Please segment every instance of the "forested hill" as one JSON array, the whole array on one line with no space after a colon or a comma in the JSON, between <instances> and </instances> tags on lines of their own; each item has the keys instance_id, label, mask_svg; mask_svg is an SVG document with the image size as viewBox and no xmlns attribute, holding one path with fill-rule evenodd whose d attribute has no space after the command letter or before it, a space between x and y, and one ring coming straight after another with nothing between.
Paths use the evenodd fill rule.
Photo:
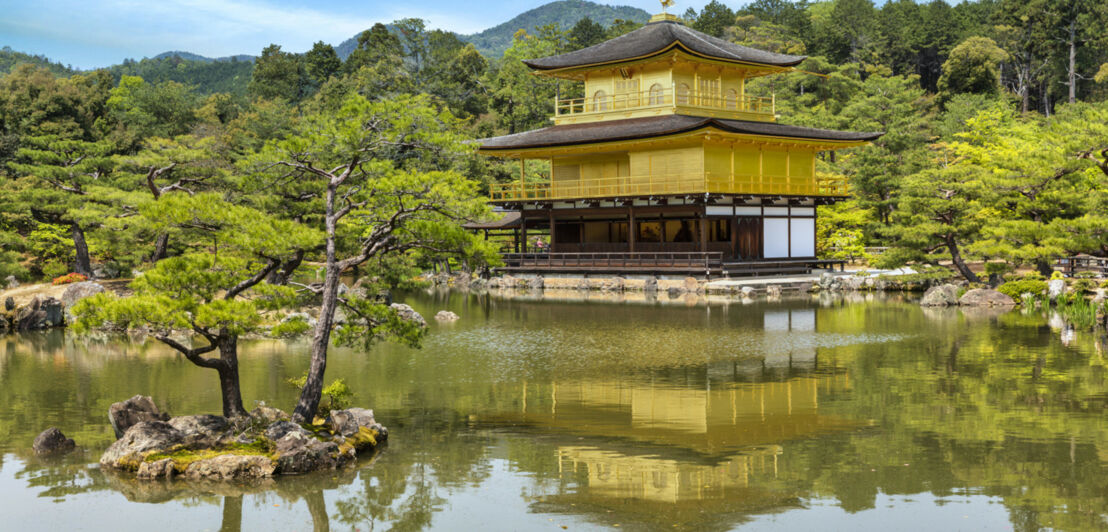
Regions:
<instances>
[{"instance_id":1,"label":"forested hill","mask_svg":"<svg viewBox=\"0 0 1108 532\"><path fill-rule=\"evenodd\" d=\"M472 35L458 35L463 42L472 43L481 54L489 58L500 58L511 44L513 36L518 30L523 29L533 33L536 28L554 23L564 30L571 28L581 19L588 18L604 26L610 26L616 19L644 23L650 18L650 13L638 8L627 6L609 6L583 0L558 0L520 14L506 22ZM353 36L334 48L339 57L344 60L357 48L357 36Z\"/></svg>"},{"instance_id":2,"label":"forested hill","mask_svg":"<svg viewBox=\"0 0 1108 532\"><path fill-rule=\"evenodd\" d=\"M129 59L120 64L109 68L117 82L123 75L140 77L149 83L158 84L171 81L190 86L199 94L204 95L219 93L228 93L238 95L245 95L252 76L253 66L252 56L236 56L215 60L192 54L176 52L168 52L153 58L145 58L139 61Z\"/></svg>"},{"instance_id":3,"label":"forested hill","mask_svg":"<svg viewBox=\"0 0 1108 532\"><path fill-rule=\"evenodd\" d=\"M181 51L168 51L157 55L152 59L163 59L175 57L181 59L193 61L206 62L208 63L213 62L245 61L248 62L253 61L257 57L246 54L241 54L227 57L213 58L207 57L189 52Z\"/></svg>"},{"instance_id":4,"label":"forested hill","mask_svg":"<svg viewBox=\"0 0 1108 532\"><path fill-rule=\"evenodd\" d=\"M36 55L32 55L12 50L10 47L5 46L0 51L0 75L9 72L18 64L27 63L48 69L56 75L63 76L69 76L76 71L60 63L52 61L44 56Z\"/></svg>"},{"instance_id":5,"label":"forested hill","mask_svg":"<svg viewBox=\"0 0 1108 532\"><path fill-rule=\"evenodd\" d=\"M613 21L618 19L644 23L651 17L649 12L635 7L602 5L582 0L559 0L525 12L503 23L476 34L460 36L463 41L471 43L485 56L499 58L511 44L513 35L521 28L533 33L535 28L550 24L556 24L565 29L571 28L580 20L587 17L593 21L605 26L611 25Z\"/></svg>"}]
</instances>

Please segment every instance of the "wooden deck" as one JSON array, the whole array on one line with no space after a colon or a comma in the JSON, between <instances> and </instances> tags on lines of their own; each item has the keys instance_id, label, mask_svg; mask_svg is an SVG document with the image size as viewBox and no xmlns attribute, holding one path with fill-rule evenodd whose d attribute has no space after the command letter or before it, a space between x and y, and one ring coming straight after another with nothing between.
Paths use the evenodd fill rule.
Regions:
<instances>
[{"instance_id":1,"label":"wooden deck","mask_svg":"<svg viewBox=\"0 0 1108 532\"><path fill-rule=\"evenodd\" d=\"M1102 278L1108 277L1108 258L1104 258L1087 255L1076 256L1058 259L1053 268L1072 278L1076 274L1082 272L1091 272Z\"/></svg>"},{"instance_id":2,"label":"wooden deck","mask_svg":"<svg viewBox=\"0 0 1108 532\"><path fill-rule=\"evenodd\" d=\"M535 253L511 253L503 254L504 265L497 270L515 273L566 273L583 274L596 273L619 274L683 274L710 277L738 277L797 274L809 274L813 269L843 267L845 261L809 259L779 259L746 261L724 260L724 252L614 252L558 253L539 252Z\"/></svg>"}]
</instances>

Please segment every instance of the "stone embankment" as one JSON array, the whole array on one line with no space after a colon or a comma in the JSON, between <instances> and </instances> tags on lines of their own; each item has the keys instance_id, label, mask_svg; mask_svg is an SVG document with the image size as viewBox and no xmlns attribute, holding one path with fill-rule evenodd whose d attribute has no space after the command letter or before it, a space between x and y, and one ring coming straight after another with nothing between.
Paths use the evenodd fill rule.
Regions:
<instances>
[{"instance_id":1,"label":"stone embankment","mask_svg":"<svg viewBox=\"0 0 1108 532\"><path fill-rule=\"evenodd\" d=\"M77 301L105 290L104 286L95 282L88 281L57 287L45 285L21 287L17 284L9 284L10 289L3 294L0 310L0 333L7 331L26 331L46 329L63 326L74 319L69 311Z\"/></svg>"},{"instance_id":2,"label":"stone embankment","mask_svg":"<svg viewBox=\"0 0 1108 532\"><path fill-rule=\"evenodd\" d=\"M485 278L463 273L453 275L439 274L424 277L434 285L473 290L516 290L536 292L560 290L596 291L606 293L635 292L662 292L674 298L689 294L729 295L751 297L755 294L764 294L770 297L778 297L785 292L843 292L924 291L942 282L938 278L899 271L891 273L869 274L854 272L824 272L816 274L782 277L711 279L688 277L644 276L574 276L570 275L548 276L539 275L517 276L508 275Z\"/></svg>"},{"instance_id":3,"label":"stone embankment","mask_svg":"<svg viewBox=\"0 0 1108 532\"><path fill-rule=\"evenodd\" d=\"M360 453L375 450L388 439L388 430L375 420L372 410L357 408L330 411L325 418L317 418L310 426L293 423L285 412L261 404L246 416L233 418L211 415L170 416L158 408L150 397L137 395L125 401L113 404L109 409L109 420L118 437L101 456L99 463L104 469L134 473L139 479L164 479L179 477L191 479L230 480L254 479L338 469L354 463ZM45 431L36 438L33 447L37 455L61 454L75 448L75 443L54 427Z\"/></svg>"}]
</instances>

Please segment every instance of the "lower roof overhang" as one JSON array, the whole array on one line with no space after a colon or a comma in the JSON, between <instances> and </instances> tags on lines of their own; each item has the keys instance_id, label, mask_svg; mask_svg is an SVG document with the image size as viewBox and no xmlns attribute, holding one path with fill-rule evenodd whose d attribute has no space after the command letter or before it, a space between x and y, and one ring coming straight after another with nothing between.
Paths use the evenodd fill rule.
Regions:
<instances>
[{"instance_id":1,"label":"lower roof overhang","mask_svg":"<svg viewBox=\"0 0 1108 532\"><path fill-rule=\"evenodd\" d=\"M764 122L733 120L672 114L671 115L551 126L536 130L482 140L479 152L487 155L510 158L545 157L582 150L601 151L626 149L647 143L681 140L708 140L714 137L726 141L778 144L784 146L802 146L821 151L847 148L866 144L882 136L883 132L846 132Z\"/></svg>"}]
</instances>

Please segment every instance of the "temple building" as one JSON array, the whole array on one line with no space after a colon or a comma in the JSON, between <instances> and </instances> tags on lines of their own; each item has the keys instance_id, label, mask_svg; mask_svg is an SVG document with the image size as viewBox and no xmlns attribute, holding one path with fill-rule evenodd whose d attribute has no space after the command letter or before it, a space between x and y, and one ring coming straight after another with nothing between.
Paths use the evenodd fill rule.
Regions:
<instances>
[{"instance_id":1,"label":"temple building","mask_svg":"<svg viewBox=\"0 0 1108 532\"><path fill-rule=\"evenodd\" d=\"M485 231L510 229L517 234L515 253L505 255L506 270L528 272L680 273L710 275L734 275L804 271L827 265L816 259L816 207L845 199L849 194L844 180L816 172L818 153L862 145L882 135L808 128L777 123L774 98L747 95L747 79L788 72L806 58L751 49L700 33L681 24L675 16L662 13L641 28L597 45L565 54L525 61L535 74L583 83L583 98L557 99L551 127L483 140L480 153L518 161L519 181L492 185L490 202L510 214L501 225L487 223L478 228ZM527 160L547 161L550 170L546 175L527 175ZM549 234L549 246L528 248L528 231Z\"/></svg>"}]
</instances>

